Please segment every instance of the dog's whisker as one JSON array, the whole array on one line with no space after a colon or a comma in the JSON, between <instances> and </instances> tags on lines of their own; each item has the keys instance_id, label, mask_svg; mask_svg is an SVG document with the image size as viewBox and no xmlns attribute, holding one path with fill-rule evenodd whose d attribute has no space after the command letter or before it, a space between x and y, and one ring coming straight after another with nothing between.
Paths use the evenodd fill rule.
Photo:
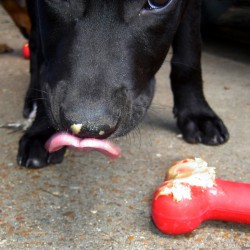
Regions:
<instances>
[{"instance_id":1,"label":"dog's whisker","mask_svg":"<svg viewBox=\"0 0 250 250\"><path fill-rule=\"evenodd\" d=\"M34 88L30 88L30 89L38 92L43 93L47 95L48 95L48 92L47 92L43 90Z\"/></svg>"},{"instance_id":2,"label":"dog's whisker","mask_svg":"<svg viewBox=\"0 0 250 250\"><path fill-rule=\"evenodd\" d=\"M124 136L126 141L126 143L127 141L129 145L132 145L131 136L132 133L129 133Z\"/></svg>"},{"instance_id":3,"label":"dog's whisker","mask_svg":"<svg viewBox=\"0 0 250 250\"><path fill-rule=\"evenodd\" d=\"M134 130L129 133L130 137L130 144L134 145L135 143L135 131Z\"/></svg>"},{"instance_id":4,"label":"dog's whisker","mask_svg":"<svg viewBox=\"0 0 250 250\"><path fill-rule=\"evenodd\" d=\"M134 139L134 144L138 142L138 138L139 140L139 146L141 149L141 136L140 127L139 126L141 125L138 126L134 129L132 135L133 133Z\"/></svg>"},{"instance_id":5,"label":"dog's whisker","mask_svg":"<svg viewBox=\"0 0 250 250\"><path fill-rule=\"evenodd\" d=\"M136 130L138 133L137 133L139 137L139 141L140 145L139 143L140 147L141 148L142 143L141 145L142 142L141 137L141 133L140 126L142 125L139 125Z\"/></svg>"},{"instance_id":6,"label":"dog's whisker","mask_svg":"<svg viewBox=\"0 0 250 250\"><path fill-rule=\"evenodd\" d=\"M27 104L34 103L38 101L48 100L45 98L41 97L39 98L33 98L27 101Z\"/></svg>"}]
</instances>

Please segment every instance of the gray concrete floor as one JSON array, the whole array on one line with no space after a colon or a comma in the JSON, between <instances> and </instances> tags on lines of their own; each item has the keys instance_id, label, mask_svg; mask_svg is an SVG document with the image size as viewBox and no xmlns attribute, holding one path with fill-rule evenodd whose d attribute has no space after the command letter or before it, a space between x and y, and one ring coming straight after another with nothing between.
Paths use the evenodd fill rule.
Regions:
<instances>
[{"instance_id":1,"label":"gray concrete floor","mask_svg":"<svg viewBox=\"0 0 250 250\"><path fill-rule=\"evenodd\" d=\"M214 147L199 145L189 145L179 138L172 112L172 96L170 91L168 76L169 72L168 59L158 74L157 92L152 106L143 124L131 134L116 141L122 150L121 159L110 160L97 153L85 155L69 151L63 164L49 167L39 170L30 170L19 168L15 162L18 141L22 133L11 133L7 130L0 128L0 249L129 249L133 250L142 249L250 249L250 225L242 225L230 223L209 221L204 223L192 233L181 236L170 236L160 233L153 225L150 215L150 203L153 192L163 181L167 168L172 162L191 156L200 156L212 166L217 167L217 177L250 183L250 77L249 62L244 55L237 54L237 48L226 53L223 46L219 51L210 46L203 53L203 64L205 92L211 105L224 120L228 127L231 135L230 141L225 145ZM16 50L12 54L0 54L0 124L23 119L21 115L24 95L29 80L28 67L29 62L21 57L21 47L25 42L4 11L0 7L0 43L5 42Z\"/></svg>"}]
</instances>

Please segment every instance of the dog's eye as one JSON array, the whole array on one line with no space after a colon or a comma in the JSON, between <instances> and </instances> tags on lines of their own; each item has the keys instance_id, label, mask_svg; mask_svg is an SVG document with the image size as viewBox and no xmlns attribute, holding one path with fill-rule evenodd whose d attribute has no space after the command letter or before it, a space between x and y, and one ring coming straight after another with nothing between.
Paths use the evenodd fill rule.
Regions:
<instances>
[{"instance_id":1,"label":"dog's eye","mask_svg":"<svg viewBox=\"0 0 250 250\"><path fill-rule=\"evenodd\" d=\"M160 9L168 5L171 1L172 0L147 0L147 1L144 6L144 9L149 10Z\"/></svg>"}]
</instances>

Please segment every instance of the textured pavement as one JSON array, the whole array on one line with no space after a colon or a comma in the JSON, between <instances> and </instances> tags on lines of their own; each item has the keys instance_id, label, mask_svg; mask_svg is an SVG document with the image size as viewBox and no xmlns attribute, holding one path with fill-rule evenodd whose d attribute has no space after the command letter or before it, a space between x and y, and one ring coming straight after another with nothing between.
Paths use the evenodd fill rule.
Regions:
<instances>
[{"instance_id":1,"label":"textured pavement","mask_svg":"<svg viewBox=\"0 0 250 250\"><path fill-rule=\"evenodd\" d=\"M115 141L122 149L122 157L113 161L97 153L82 154L69 151L63 164L51 166L40 170L29 170L18 167L16 163L17 146L21 133L0 128L0 249L113 249L124 250L155 249L159 250L174 249L224 249L231 250L250 249L250 225L211 221L203 223L199 228L190 234L179 236L170 236L160 233L152 223L150 209L151 198L154 191L162 182L167 169L174 161L193 156L201 157L217 169L217 177L250 183L250 64L249 55L240 48L227 47L227 44L205 46L203 55L204 89L208 101L225 122L231 134L229 142L224 145L215 147L187 144L180 137L172 113L172 97L169 85L169 58L157 75L157 89L153 104L143 124L129 135ZM23 100L29 79L29 62L21 57L21 48L25 41L4 11L0 7L0 43L6 43L14 49L13 54L0 54L0 124L11 122L22 121L22 112Z\"/></svg>"}]
</instances>

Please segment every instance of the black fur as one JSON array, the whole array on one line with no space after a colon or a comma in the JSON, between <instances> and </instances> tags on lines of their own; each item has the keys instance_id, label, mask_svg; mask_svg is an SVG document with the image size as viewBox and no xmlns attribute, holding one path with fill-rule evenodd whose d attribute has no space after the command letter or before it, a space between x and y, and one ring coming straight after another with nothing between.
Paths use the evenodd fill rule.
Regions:
<instances>
[{"instance_id":1,"label":"black fur","mask_svg":"<svg viewBox=\"0 0 250 250\"><path fill-rule=\"evenodd\" d=\"M174 113L177 119L177 123L186 141L192 143L201 143L214 145L226 142L229 136L226 128L220 119L209 106L204 97L202 87L202 78L200 60L201 54L200 21L200 0L166 0L164 5L157 9L150 9L146 0L28 0L28 7L32 22L32 28L30 40L31 56L31 82L26 98L24 110L24 115L28 116L34 104L38 105L38 113L33 124L20 140L18 163L23 166L30 167L42 167L50 163L62 162L65 149L53 154L48 154L43 147L45 141L56 131L69 131L71 124L85 124L79 136L102 138L99 134L99 130L104 130L106 137L115 137L124 135L131 131L142 119L151 103L153 97L155 84L154 76L162 64L171 44L174 52L171 64L171 84L174 96Z\"/></svg>"}]
</instances>

